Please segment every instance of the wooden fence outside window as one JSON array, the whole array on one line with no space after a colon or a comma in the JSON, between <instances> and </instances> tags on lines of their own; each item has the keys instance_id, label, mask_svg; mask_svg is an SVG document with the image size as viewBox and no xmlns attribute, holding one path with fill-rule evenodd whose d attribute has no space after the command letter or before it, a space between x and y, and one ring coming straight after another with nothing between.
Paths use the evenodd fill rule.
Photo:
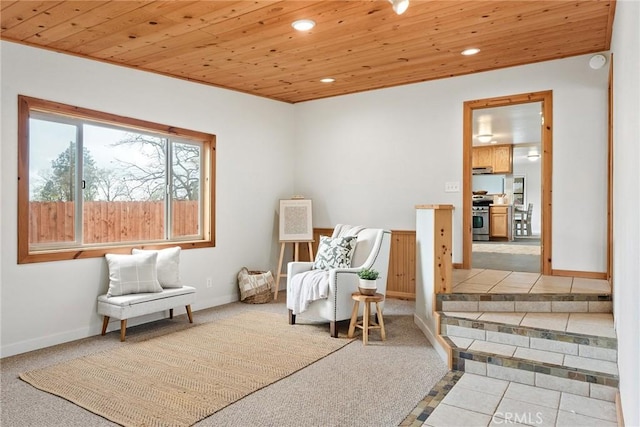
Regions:
<instances>
[{"instance_id":1,"label":"wooden fence outside window","mask_svg":"<svg viewBox=\"0 0 640 427\"><path fill-rule=\"evenodd\" d=\"M139 241L164 240L164 201L124 202L93 201L83 203L83 244L113 243ZM29 244L65 242L75 241L74 222L75 202L30 202L29 223ZM199 201L173 201L172 237L198 235Z\"/></svg>"}]
</instances>

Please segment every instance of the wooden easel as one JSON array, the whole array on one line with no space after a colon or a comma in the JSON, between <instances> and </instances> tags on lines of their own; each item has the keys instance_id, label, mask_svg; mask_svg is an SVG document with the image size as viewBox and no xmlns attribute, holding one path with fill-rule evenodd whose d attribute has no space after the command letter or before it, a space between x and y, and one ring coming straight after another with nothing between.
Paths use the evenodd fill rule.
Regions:
<instances>
[{"instance_id":1,"label":"wooden easel","mask_svg":"<svg viewBox=\"0 0 640 427\"><path fill-rule=\"evenodd\" d=\"M307 243L310 260L314 260L313 249L312 244L314 240L308 240L306 241L280 241L281 245L278 266L274 298L274 300L277 300L280 282L280 278L287 277L287 273L282 273L282 268L284 257L285 248L287 243L294 243L294 257L293 261L295 262L299 261L299 253L300 243Z\"/></svg>"}]
</instances>

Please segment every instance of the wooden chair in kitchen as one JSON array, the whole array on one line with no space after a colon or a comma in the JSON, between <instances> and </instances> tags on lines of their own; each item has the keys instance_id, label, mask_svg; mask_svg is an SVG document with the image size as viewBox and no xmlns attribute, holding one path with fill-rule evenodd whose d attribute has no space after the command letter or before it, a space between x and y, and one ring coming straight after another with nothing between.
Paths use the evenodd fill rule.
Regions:
<instances>
[{"instance_id":1,"label":"wooden chair in kitchen","mask_svg":"<svg viewBox=\"0 0 640 427\"><path fill-rule=\"evenodd\" d=\"M530 236L532 235L531 224L531 219L533 207L533 203L529 203L526 211L516 212L514 214L514 221L515 235L522 235Z\"/></svg>"}]
</instances>

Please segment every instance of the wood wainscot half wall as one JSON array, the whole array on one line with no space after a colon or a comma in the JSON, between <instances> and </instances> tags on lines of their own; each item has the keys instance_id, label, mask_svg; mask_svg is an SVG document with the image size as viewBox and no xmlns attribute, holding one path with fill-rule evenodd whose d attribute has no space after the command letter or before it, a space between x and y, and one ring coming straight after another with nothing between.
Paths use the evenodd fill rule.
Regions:
<instances>
[{"instance_id":1,"label":"wood wainscot half wall","mask_svg":"<svg viewBox=\"0 0 640 427\"><path fill-rule=\"evenodd\" d=\"M416 244L416 234L414 230L391 230L391 238L390 261L387 280L387 286L386 297L411 300L415 300ZM331 236L333 232L333 228L314 228L313 236L314 240L313 245L313 250L316 254L321 236ZM310 260L308 249L304 245L300 247L300 261Z\"/></svg>"}]
</instances>

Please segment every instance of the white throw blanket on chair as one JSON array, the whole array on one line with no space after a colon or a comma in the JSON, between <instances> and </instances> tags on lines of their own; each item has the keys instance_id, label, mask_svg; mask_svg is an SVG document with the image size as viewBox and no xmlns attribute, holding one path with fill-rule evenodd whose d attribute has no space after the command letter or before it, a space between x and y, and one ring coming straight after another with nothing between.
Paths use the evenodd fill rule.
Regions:
<instances>
[{"instance_id":1,"label":"white throw blanket on chair","mask_svg":"<svg viewBox=\"0 0 640 427\"><path fill-rule=\"evenodd\" d=\"M294 315L301 313L308 309L309 304L314 301L328 297L329 289L329 271L316 269L303 272L295 275L292 279L292 298L287 298L287 308L291 310Z\"/></svg>"},{"instance_id":2,"label":"white throw blanket on chair","mask_svg":"<svg viewBox=\"0 0 640 427\"><path fill-rule=\"evenodd\" d=\"M291 298L287 298L287 308L292 310L292 314L296 315L303 312L308 309L310 303L317 300L327 298L329 293L329 271L314 269L297 274L293 276L291 284L292 292ZM341 225L337 237L358 236L356 235L366 227L358 226Z\"/></svg>"}]
</instances>

